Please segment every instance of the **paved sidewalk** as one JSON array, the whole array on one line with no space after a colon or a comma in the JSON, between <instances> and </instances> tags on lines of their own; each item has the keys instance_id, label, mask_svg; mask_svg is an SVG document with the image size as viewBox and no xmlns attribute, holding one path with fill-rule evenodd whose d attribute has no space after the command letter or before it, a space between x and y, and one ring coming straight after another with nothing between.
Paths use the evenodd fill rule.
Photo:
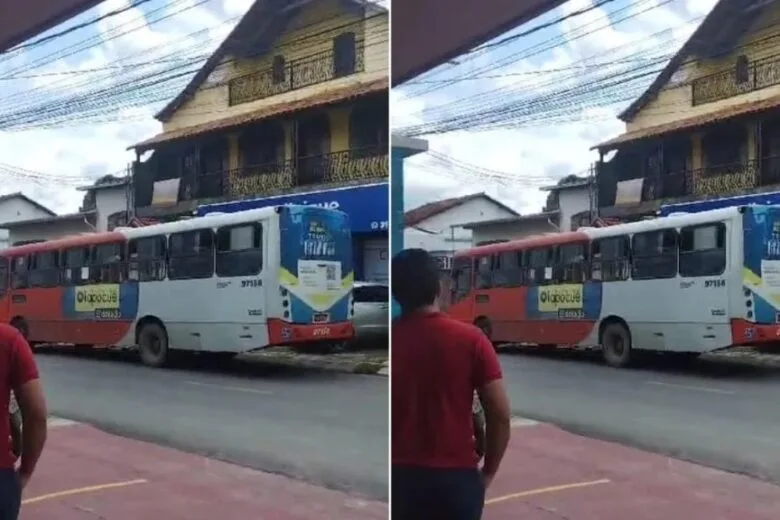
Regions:
<instances>
[{"instance_id":1,"label":"paved sidewalk","mask_svg":"<svg viewBox=\"0 0 780 520\"><path fill-rule=\"evenodd\" d=\"M65 423L52 428L47 446L39 467L24 496L22 520L136 520L144 518L174 520L252 519L263 520L307 520L311 519L366 520L386 519L388 514L387 504L326 489L290 479L111 435L86 425Z\"/></svg>"},{"instance_id":2,"label":"paved sidewalk","mask_svg":"<svg viewBox=\"0 0 780 520\"><path fill-rule=\"evenodd\" d=\"M703 520L774 520L778 518L777 505L780 501L780 487L748 478L613 444L574 435L553 426L520 421L513 430L513 439L499 475L488 493L485 520Z\"/></svg>"}]
</instances>

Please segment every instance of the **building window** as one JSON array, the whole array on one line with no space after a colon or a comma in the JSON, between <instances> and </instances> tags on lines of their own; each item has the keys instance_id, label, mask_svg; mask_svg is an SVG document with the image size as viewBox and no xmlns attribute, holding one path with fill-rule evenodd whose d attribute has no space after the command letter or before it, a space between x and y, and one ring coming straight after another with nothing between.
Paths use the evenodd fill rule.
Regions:
<instances>
[{"instance_id":1,"label":"building window","mask_svg":"<svg viewBox=\"0 0 780 520\"><path fill-rule=\"evenodd\" d=\"M277 55L273 57L272 70L272 80L274 84L278 84L285 83L286 79L286 69L285 58L281 55Z\"/></svg>"},{"instance_id":2,"label":"building window","mask_svg":"<svg viewBox=\"0 0 780 520\"><path fill-rule=\"evenodd\" d=\"M364 101L356 104L351 111L349 123L350 149L353 156L360 157L387 153L388 145L388 130L389 126L388 111L381 103L373 101Z\"/></svg>"},{"instance_id":3,"label":"building window","mask_svg":"<svg viewBox=\"0 0 780 520\"><path fill-rule=\"evenodd\" d=\"M333 39L334 71L334 78L342 77L356 73L356 36L354 32L347 32L340 35Z\"/></svg>"}]
</instances>

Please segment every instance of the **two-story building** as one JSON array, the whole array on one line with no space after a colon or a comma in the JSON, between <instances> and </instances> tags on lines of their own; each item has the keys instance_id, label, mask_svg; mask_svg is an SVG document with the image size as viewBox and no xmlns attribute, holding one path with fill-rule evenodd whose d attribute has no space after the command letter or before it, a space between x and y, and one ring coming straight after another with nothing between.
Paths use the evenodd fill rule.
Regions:
<instances>
[{"instance_id":1,"label":"two-story building","mask_svg":"<svg viewBox=\"0 0 780 520\"><path fill-rule=\"evenodd\" d=\"M720 0L694 33L645 92L618 117L626 123L626 133L596 146L602 156L597 168L597 203L601 217L629 220L671 211L696 211L740 203L780 203L780 2L761 0Z\"/></svg>"},{"instance_id":2,"label":"two-story building","mask_svg":"<svg viewBox=\"0 0 780 520\"><path fill-rule=\"evenodd\" d=\"M284 0L257 0L185 89L155 116L163 123L163 132L134 146L138 157L133 172L135 212L138 217L167 219L218 212L228 212L279 204L318 204L350 213L356 253L356 277L378 279L386 278L388 258L389 168L388 11L364 0L311 0L297 3Z\"/></svg>"}]
</instances>

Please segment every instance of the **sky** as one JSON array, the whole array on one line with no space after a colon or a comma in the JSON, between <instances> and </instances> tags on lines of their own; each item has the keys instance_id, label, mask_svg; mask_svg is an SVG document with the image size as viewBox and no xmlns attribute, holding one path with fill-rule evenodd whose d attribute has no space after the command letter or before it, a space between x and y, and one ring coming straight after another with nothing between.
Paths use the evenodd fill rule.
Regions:
<instances>
[{"instance_id":1,"label":"sky","mask_svg":"<svg viewBox=\"0 0 780 520\"><path fill-rule=\"evenodd\" d=\"M84 195L74 188L90 184L100 176L125 170L135 156L125 148L161 131L161 126L153 117L156 108L161 108L162 100L141 108L113 106L84 122L61 117L54 120L23 122L24 110L46 102L89 92L98 87L125 82L141 69L138 64L163 68L179 64L188 57L208 54L224 39L240 17L251 6L252 0L152 0L136 8L43 44L0 55L0 125L14 113L16 124L11 128L0 129L0 194L21 191L60 214L77 211ZM49 35L130 5L131 0L107 0L99 6L31 40ZM160 93L167 100L174 97L176 88ZM176 57L174 62L160 60L171 53ZM178 86L182 86L188 78L183 76ZM92 95L92 102L99 101L99 96ZM157 65L147 65L155 60L162 61Z\"/></svg>"},{"instance_id":2,"label":"sky","mask_svg":"<svg viewBox=\"0 0 780 520\"><path fill-rule=\"evenodd\" d=\"M717 0L615 0L589 12L573 17L530 35L514 39L503 45L490 44L486 49L463 56L411 80L391 93L391 122L394 132L408 133L427 140L435 154L422 154L408 159L405 166L405 205L407 209L438 199L483 191L524 214L540 211L548 194L538 187L552 185L568 174L585 173L598 156L589 147L623 132L625 127L615 116L629 103L608 98L585 104L568 106L562 117L509 117L507 112L494 128L422 135L418 125L439 121L455 114L503 103L512 110L521 110L529 99L581 81L589 74L599 74L613 66L625 70L637 62L637 49L644 51L643 57L657 59L676 52L715 4ZM498 38L494 42L598 4L598 0L571 0L559 8ZM551 109L561 102L561 96L553 96L536 110ZM626 93L635 95L654 78L650 75Z\"/></svg>"}]
</instances>

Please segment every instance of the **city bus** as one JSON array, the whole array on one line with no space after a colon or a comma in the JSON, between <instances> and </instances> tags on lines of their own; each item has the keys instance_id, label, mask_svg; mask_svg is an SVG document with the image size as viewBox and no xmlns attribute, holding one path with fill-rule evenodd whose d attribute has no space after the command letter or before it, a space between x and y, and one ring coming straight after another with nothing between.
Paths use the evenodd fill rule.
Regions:
<instances>
[{"instance_id":1,"label":"city bus","mask_svg":"<svg viewBox=\"0 0 780 520\"><path fill-rule=\"evenodd\" d=\"M0 319L16 327L33 344L75 345L79 347L106 346L137 349L144 364L158 367L168 364L177 353L193 351L221 358L269 346L343 342L353 338L352 312L353 259L348 215L339 211L311 206L279 206L131 228L118 228L110 232L87 234L0 250Z\"/></svg>"},{"instance_id":2,"label":"city bus","mask_svg":"<svg viewBox=\"0 0 780 520\"><path fill-rule=\"evenodd\" d=\"M688 358L734 346L774 343L780 340L780 206L741 206L690 214L680 214L637 222L539 236L469 249L454 255L449 312L454 318L478 325L495 344L508 343L549 347L600 348L607 365L625 367L643 351L661 352Z\"/></svg>"}]
</instances>

